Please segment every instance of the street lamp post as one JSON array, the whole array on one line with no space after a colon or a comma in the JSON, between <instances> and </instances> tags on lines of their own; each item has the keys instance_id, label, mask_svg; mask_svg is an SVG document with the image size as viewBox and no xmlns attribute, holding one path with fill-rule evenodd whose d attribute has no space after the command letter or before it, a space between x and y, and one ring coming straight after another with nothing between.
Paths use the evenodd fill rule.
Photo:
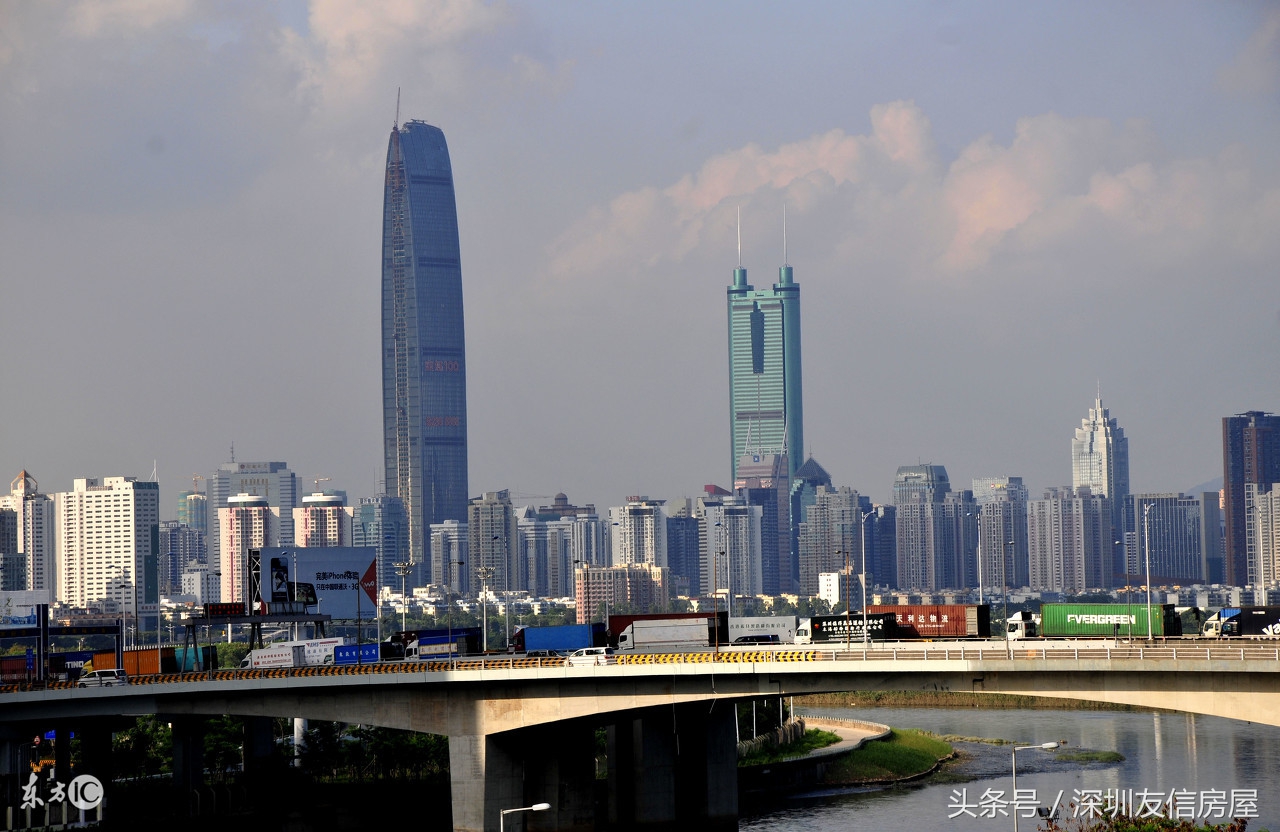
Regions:
<instances>
[{"instance_id":1,"label":"street lamp post","mask_svg":"<svg viewBox=\"0 0 1280 832\"><path fill-rule=\"evenodd\" d=\"M505 832L505 817L509 814L528 811L545 811L551 808L550 803L539 803L531 806L501 810L500 815L500 832Z\"/></svg>"},{"instance_id":2,"label":"street lamp post","mask_svg":"<svg viewBox=\"0 0 1280 832\"><path fill-rule=\"evenodd\" d=\"M487 606L488 582L493 576L493 567L483 566L476 569L476 575L481 580L482 584L481 600L482 604L482 652L487 655Z\"/></svg>"},{"instance_id":3,"label":"street lamp post","mask_svg":"<svg viewBox=\"0 0 1280 832\"><path fill-rule=\"evenodd\" d=\"M712 565L712 588L714 631L715 635L714 646L714 652L718 658L720 631L718 613L718 589L715 584L718 584L718 568L717 551L713 545L711 553L713 562Z\"/></svg>"},{"instance_id":4,"label":"street lamp post","mask_svg":"<svg viewBox=\"0 0 1280 832\"><path fill-rule=\"evenodd\" d=\"M402 616L402 633L407 631L407 591L406 584L407 576L412 568L411 562L394 562L393 567L397 575L401 578L402 586L401 602Z\"/></svg>"},{"instance_id":5,"label":"street lamp post","mask_svg":"<svg viewBox=\"0 0 1280 832\"><path fill-rule=\"evenodd\" d=\"M1150 554L1149 527L1148 519L1150 509L1156 504L1146 503L1143 510L1143 527L1147 602L1146 615L1147 619L1148 641L1153 641L1152 624Z\"/></svg>"},{"instance_id":6,"label":"street lamp post","mask_svg":"<svg viewBox=\"0 0 1280 832\"><path fill-rule=\"evenodd\" d=\"M1039 749L1040 750L1053 750L1066 743L1059 741L1055 741L1037 745L1017 746L1012 749L1012 775L1014 806L1013 814L1014 818L1014 830L1017 832L1018 828L1018 810L1016 802L1018 798L1016 784L1016 754L1018 751Z\"/></svg>"},{"instance_id":7,"label":"street lamp post","mask_svg":"<svg viewBox=\"0 0 1280 832\"><path fill-rule=\"evenodd\" d=\"M851 626L851 603L850 599L851 591L851 574L849 560L849 552L844 550L838 550L834 553L838 556L843 555L844 561L844 569L842 575L845 584L846 608L845 614L846 620L846 652L850 649L851 634L850 630Z\"/></svg>"},{"instance_id":8,"label":"street lamp post","mask_svg":"<svg viewBox=\"0 0 1280 832\"><path fill-rule=\"evenodd\" d=\"M363 591L360 578L356 578L355 584L357 607L357 665L362 664L361 650L362 636L361 627L362 623L361 618L361 595Z\"/></svg>"},{"instance_id":9,"label":"street lamp post","mask_svg":"<svg viewBox=\"0 0 1280 832\"><path fill-rule=\"evenodd\" d=\"M859 575L862 593L863 638L864 656L868 648L869 637L867 613L867 571L866 567L867 551L869 544L869 535L867 531L867 520L871 513L871 511L863 512L861 541L862 547L862 568Z\"/></svg>"}]
</instances>

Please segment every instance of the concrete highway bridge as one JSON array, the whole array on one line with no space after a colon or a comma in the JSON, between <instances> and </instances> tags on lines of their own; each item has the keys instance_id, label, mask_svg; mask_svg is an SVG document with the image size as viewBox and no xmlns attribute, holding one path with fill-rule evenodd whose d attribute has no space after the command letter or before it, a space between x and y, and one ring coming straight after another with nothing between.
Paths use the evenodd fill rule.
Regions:
<instances>
[{"instance_id":1,"label":"concrete highway bridge","mask_svg":"<svg viewBox=\"0 0 1280 832\"><path fill-rule=\"evenodd\" d=\"M1009 645L986 643L903 643L844 649L740 649L687 653L622 655L596 666L569 666L564 659L489 658L249 671L219 671L136 678L130 686L79 689L66 682L39 690L0 689L0 730L9 746L28 740L34 730L78 731L88 769L109 767L110 734L94 728L109 716L159 714L173 723L175 781L185 789L200 785L203 716L230 714L254 718L268 731L246 741L246 763L270 750L270 717L347 722L446 735L449 741L453 820L455 830L496 830L501 810L549 801L552 810L523 815L528 829L594 829L596 729L606 727L609 744L609 823L619 828L670 829L698 824L707 830L737 828L735 700L853 690L979 692L1088 700L1219 716L1280 726L1280 643L1175 642L1139 645L1047 641ZM11 748L0 756L0 766L15 758Z\"/></svg>"}]
</instances>

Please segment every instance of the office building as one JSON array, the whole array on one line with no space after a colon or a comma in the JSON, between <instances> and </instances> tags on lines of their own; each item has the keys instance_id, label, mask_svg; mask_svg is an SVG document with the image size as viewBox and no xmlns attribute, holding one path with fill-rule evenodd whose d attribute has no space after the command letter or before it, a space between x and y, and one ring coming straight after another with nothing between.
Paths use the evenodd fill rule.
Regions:
<instances>
[{"instance_id":1,"label":"office building","mask_svg":"<svg viewBox=\"0 0 1280 832\"><path fill-rule=\"evenodd\" d=\"M190 565L204 565L205 551L204 535L198 530L176 521L160 521L159 526L159 545L161 593L168 595L182 592L182 576Z\"/></svg>"},{"instance_id":2,"label":"office building","mask_svg":"<svg viewBox=\"0 0 1280 832\"><path fill-rule=\"evenodd\" d=\"M0 591L10 592L26 590L26 574L25 563L18 550L17 512L12 509L0 507Z\"/></svg>"},{"instance_id":3,"label":"office building","mask_svg":"<svg viewBox=\"0 0 1280 832\"><path fill-rule=\"evenodd\" d=\"M565 598L573 593L573 566L571 554L572 515L543 514L529 506L516 511L520 554L523 563L524 583L519 588L538 598Z\"/></svg>"},{"instance_id":4,"label":"office building","mask_svg":"<svg viewBox=\"0 0 1280 832\"><path fill-rule=\"evenodd\" d=\"M630 610L638 613L666 611L669 607L670 597L668 583L669 569L648 564L629 564L615 567L584 567L575 570L575 602L577 623L607 622L609 613L624 605Z\"/></svg>"},{"instance_id":5,"label":"office building","mask_svg":"<svg viewBox=\"0 0 1280 832\"><path fill-rule=\"evenodd\" d=\"M89 607L111 602L136 620L140 612L154 615L158 602L159 485L154 482L140 482L131 477L75 478L72 491L53 495L57 523L58 601L74 607Z\"/></svg>"},{"instance_id":6,"label":"office building","mask_svg":"<svg viewBox=\"0 0 1280 832\"><path fill-rule=\"evenodd\" d=\"M466 521L469 514L466 373L462 284L456 204L450 158L443 131L419 120L393 125L386 160L381 268L383 404L386 491L403 500L408 524L410 561L420 563L429 556L429 526L448 520Z\"/></svg>"},{"instance_id":7,"label":"office building","mask_svg":"<svg viewBox=\"0 0 1280 832\"><path fill-rule=\"evenodd\" d=\"M741 266L741 251L739 265L734 271L732 284L727 289L730 394L731 482L739 479L739 464L745 455L759 453L784 454L790 459L788 473L794 476L803 448L803 425L801 359L800 295L790 264L779 269L779 281L769 289L757 290L747 282L747 270Z\"/></svg>"},{"instance_id":8,"label":"office building","mask_svg":"<svg viewBox=\"0 0 1280 832\"><path fill-rule=\"evenodd\" d=\"M695 597L701 594L701 527L699 518L695 515L693 501L687 498L666 502L667 518L667 556L673 595L683 595Z\"/></svg>"},{"instance_id":9,"label":"office building","mask_svg":"<svg viewBox=\"0 0 1280 832\"><path fill-rule=\"evenodd\" d=\"M1250 411L1223 418L1223 444L1224 478L1223 494L1225 519L1224 583L1240 586L1253 582L1253 577L1263 571L1257 564L1250 566L1247 553L1247 520L1245 485L1267 486L1280 482L1280 416L1258 411Z\"/></svg>"},{"instance_id":10,"label":"office building","mask_svg":"<svg viewBox=\"0 0 1280 832\"><path fill-rule=\"evenodd\" d=\"M805 581L801 576L800 557L800 524L806 519L809 506L813 505L817 488L822 485L830 489L833 484L830 475L811 455L796 471L791 480L790 502L791 534L791 555L796 565L796 592L807 593L804 589Z\"/></svg>"},{"instance_id":11,"label":"office building","mask_svg":"<svg viewBox=\"0 0 1280 832\"><path fill-rule=\"evenodd\" d=\"M176 519L178 523L198 531L206 538L208 534L208 503L207 496L199 491L181 491L178 496L176 515Z\"/></svg>"},{"instance_id":12,"label":"office building","mask_svg":"<svg viewBox=\"0 0 1280 832\"><path fill-rule=\"evenodd\" d=\"M640 563L663 567L668 566L666 539L666 515L663 500L652 500L645 496L629 496L625 505L608 509L612 532L610 536L611 550L611 565L618 566Z\"/></svg>"},{"instance_id":13,"label":"office building","mask_svg":"<svg viewBox=\"0 0 1280 832\"><path fill-rule=\"evenodd\" d=\"M1028 491L1021 477L997 477L975 478L973 482L974 501L979 507L979 541L977 558L981 572L979 585L983 592L983 597L994 596L1010 587L1016 588L1026 586L1028 581L1027 514Z\"/></svg>"},{"instance_id":14,"label":"office building","mask_svg":"<svg viewBox=\"0 0 1280 832\"><path fill-rule=\"evenodd\" d=\"M393 587L398 591L402 585L394 565L408 562L408 528L403 503L399 498L384 494L360 498L352 520L352 545L356 547L370 547L374 549L378 568L378 579L380 587ZM426 580L415 580L414 585L426 583Z\"/></svg>"},{"instance_id":15,"label":"office building","mask_svg":"<svg viewBox=\"0 0 1280 832\"><path fill-rule=\"evenodd\" d=\"M1108 586L1111 578L1110 555L1112 548L1110 503L1105 497L1092 494L1088 487L1078 489L1054 488L1046 490L1042 499L1029 501L1027 505L1028 583L1031 590L1044 592L1079 593Z\"/></svg>"},{"instance_id":16,"label":"office building","mask_svg":"<svg viewBox=\"0 0 1280 832\"><path fill-rule=\"evenodd\" d=\"M788 458L786 454L753 453L743 457L738 464L738 477L734 483L734 492L748 503L762 507L762 594L773 596L793 593L799 578L798 565L792 555L792 526L790 514L791 492Z\"/></svg>"},{"instance_id":17,"label":"office building","mask_svg":"<svg viewBox=\"0 0 1280 832\"><path fill-rule=\"evenodd\" d=\"M1219 547L1220 512L1217 493L1190 496L1182 494L1160 493L1156 494L1131 494L1126 498L1125 519L1126 571L1124 585L1145 584L1148 556L1152 583L1156 585L1207 583L1209 558L1216 555Z\"/></svg>"},{"instance_id":18,"label":"office building","mask_svg":"<svg viewBox=\"0 0 1280 832\"><path fill-rule=\"evenodd\" d=\"M13 551L8 552L8 565L6 583L22 583L16 589L48 592L51 596L57 587L56 528L54 501L50 495L40 493L37 481L24 470L11 482L10 494L0 496L0 509L6 509L13 512L14 540Z\"/></svg>"},{"instance_id":19,"label":"office building","mask_svg":"<svg viewBox=\"0 0 1280 832\"><path fill-rule=\"evenodd\" d=\"M233 463L221 464L208 480L207 509L210 528L206 538L208 557L212 560L219 559L223 550L221 538L220 511L228 506L231 498L237 495L248 495L264 497L267 505L274 508L277 519L273 532L277 542L269 545L291 546L295 544L293 525L293 509L299 505L300 492L296 476L288 467L287 463L277 461Z\"/></svg>"},{"instance_id":20,"label":"office building","mask_svg":"<svg viewBox=\"0 0 1280 832\"><path fill-rule=\"evenodd\" d=\"M1125 498L1130 494L1128 443L1123 430L1103 406L1100 391L1093 406L1075 431L1071 449L1073 489L1087 488L1092 496L1107 498L1111 514L1110 528L1103 533L1109 540L1106 569L1113 574L1101 586L1114 585L1117 575L1124 572L1127 542L1123 540L1123 532L1127 524L1124 517Z\"/></svg>"}]
</instances>

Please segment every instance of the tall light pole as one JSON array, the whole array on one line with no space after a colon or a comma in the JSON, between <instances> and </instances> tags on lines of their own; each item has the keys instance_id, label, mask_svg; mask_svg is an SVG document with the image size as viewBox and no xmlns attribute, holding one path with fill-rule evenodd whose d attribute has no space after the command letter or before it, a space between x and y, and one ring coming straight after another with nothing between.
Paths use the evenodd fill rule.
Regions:
<instances>
[{"instance_id":1,"label":"tall light pole","mask_svg":"<svg viewBox=\"0 0 1280 832\"><path fill-rule=\"evenodd\" d=\"M157 557L157 570L156 574L157 578L156 590L157 634L157 674L161 673L161 643L162 639L161 632L162 625L160 583L161 581L161 561ZM168 553L167 558L172 556L172 553Z\"/></svg>"},{"instance_id":2,"label":"tall light pole","mask_svg":"<svg viewBox=\"0 0 1280 832\"><path fill-rule=\"evenodd\" d=\"M718 573L717 552L716 548L712 545L711 550L712 559L713 607L714 633L715 633L714 652L718 658L720 632L718 614L718 590L715 586L718 582Z\"/></svg>"},{"instance_id":3,"label":"tall light pole","mask_svg":"<svg viewBox=\"0 0 1280 832\"><path fill-rule=\"evenodd\" d=\"M977 528L977 549L976 553L977 561L977 572L979 595L979 605L984 604L983 575L983 562L982 555L983 551L982 544L981 507L978 507L975 511L970 513L975 517Z\"/></svg>"},{"instance_id":4,"label":"tall light pole","mask_svg":"<svg viewBox=\"0 0 1280 832\"><path fill-rule=\"evenodd\" d=\"M529 811L545 811L551 808L549 803L539 803L531 806L501 810L500 815L500 832L505 832L505 819L506 815L513 813Z\"/></svg>"},{"instance_id":5,"label":"tall light pole","mask_svg":"<svg viewBox=\"0 0 1280 832\"><path fill-rule=\"evenodd\" d=\"M843 555L844 561L844 569L842 575L845 586L846 616L846 650L850 649L851 634L850 630L851 626L851 603L850 599L851 589L851 573L849 561L849 552L844 550L836 550L835 554L839 556Z\"/></svg>"},{"instance_id":6,"label":"tall light pole","mask_svg":"<svg viewBox=\"0 0 1280 832\"><path fill-rule=\"evenodd\" d=\"M1150 548L1148 519L1150 509L1156 504L1146 503L1143 510L1143 526L1146 580L1147 602L1146 615L1147 619L1148 641L1153 640L1152 625L1151 593Z\"/></svg>"},{"instance_id":7,"label":"tall light pole","mask_svg":"<svg viewBox=\"0 0 1280 832\"><path fill-rule=\"evenodd\" d=\"M1018 751L1039 749L1040 750L1053 750L1065 743L1059 741L1055 742L1050 742L1038 745L1019 746L1012 748L1012 778L1014 798L1016 802L1017 797L1016 780L1016 754ZM1014 830L1017 832L1018 828L1018 810L1016 804L1013 812L1014 820Z\"/></svg>"},{"instance_id":8,"label":"tall light pole","mask_svg":"<svg viewBox=\"0 0 1280 832\"><path fill-rule=\"evenodd\" d=\"M506 552L506 547L504 544L504 560L507 560L507 568L504 569L504 602L503 607L505 623L505 643L504 648L509 650L511 637L510 626L510 588L511 584L510 565L509 558L505 558ZM491 540L495 541L504 540L503 536L498 535L494 535Z\"/></svg>"},{"instance_id":9,"label":"tall light pole","mask_svg":"<svg viewBox=\"0 0 1280 832\"><path fill-rule=\"evenodd\" d=\"M397 575L401 578L402 586L401 602L402 616L402 633L407 631L407 576L412 569L412 562L394 562L393 567Z\"/></svg>"},{"instance_id":10,"label":"tall light pole","mask_svg":"<svg viewBox=\"0 0 1280 832\"><path fill-rule=\"evenodd\" d=\"M862 568L859 574L862 592L862 605L864 658L868 647L869 637L867 613L867 575L866 562L869 539L867 520L871 513L870 511L864 511L862 517L862 532L861 536L862 552Z\"/></svg>"},{"instance_id":11,"label":"tall light pole","mask_svg":"<svg viewBox=\"0 0 1280 832\"><path fill-rule=\"evenodd\" d=\"M488 582L493 576L494 571L492 567L486 566L476 568L476 574L482 583L481 599L482 603L482 652L487 654L487 606Z\"/></svg>"}]
</instances>

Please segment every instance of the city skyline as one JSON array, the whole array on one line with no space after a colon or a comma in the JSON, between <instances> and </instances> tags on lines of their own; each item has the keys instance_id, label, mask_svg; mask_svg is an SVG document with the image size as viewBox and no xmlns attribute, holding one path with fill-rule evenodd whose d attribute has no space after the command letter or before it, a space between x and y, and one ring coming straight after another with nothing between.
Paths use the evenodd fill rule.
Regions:
<instances>
[{"instance_id":1,"label":"city skyline","mask_svg":"<svg viewBox=\"0 0 1280 832\"><path fill-rule=\"evenodd\" d=\"M381 138L401 85L405 112L449 133L466 252L471 445L470 496L497 489L611 505L627 494L690 495L724 468L723 288L741 205L744 267L772 269L781 253L777 222L786 203L791 261L805 284L805 445L840 484L887 503L894 469L912 459L944 464L957 483L1000 473L1021 476L1033 492L1070 482L1064 442L1099 378L1131 442L1132 492L1187 491L1222 474L1220 420L1229 413L1280 410L1280 292L1273 277L1280 170L1276 13L1262 6L1171 6L1157 21L1135 9L1034 11L1012 5L941 10L820 7L735 14L734 32L707 34L715 8L680 10L673 21L631 10L464 6L358 17L327 3L271 7L261 13L157 3L147 15L110 2L6 8L0 112L0 278L10 359L0 364L0 387L16 407L0 432L0 461L61 492L77 477L146 476L158 459L164 518L193 470L208 474L229 458L287 460L303 483L322 478L356 498L379 491L378 313L367 253L377 245ZM744 42L809 44L771 72L730 60ZM678 56L655 73L638 39L647 36ZM1045 369L1064 344L1072 358Z\"/></svg>"}]
</instances>

